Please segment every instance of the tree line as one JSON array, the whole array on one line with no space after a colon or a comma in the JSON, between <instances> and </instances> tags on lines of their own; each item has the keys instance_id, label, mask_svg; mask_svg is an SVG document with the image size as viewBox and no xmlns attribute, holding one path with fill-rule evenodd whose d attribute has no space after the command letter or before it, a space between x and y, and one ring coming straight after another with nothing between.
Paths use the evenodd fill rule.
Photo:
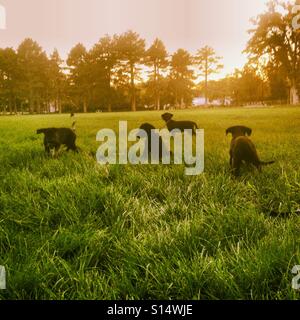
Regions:
<instances>
[{"instance_id":1,"label":"tree line","mask_svg":"<svg viewBox=\"0 0 300 320\"><path fill-rule=\"evenodd\" d=\"M145 40L135 32L129 31L120 35L104 36L89 51L81 44L77 44L69 53L65 62L56 50L48 57L39 44L31 39L25 39L16 50L9 48L0 48L0 111L8 113L27 112L31 113L116 111L153 109L158 110L169 107L178 108L190 107L195 97L204 96L206 104L216 99L222 104L242 105L240 104L274 101L282 101L286 103L297 103L300 84L300 31L293 30L291 22L293 18L292 5L273 0L268 3L268 10L253 20L253 28L250 32L250 38L246 50L249 60L242 70L237 70L223 79L215 81L210 80L210 76L222 69L221 59L212 48L205 46L193 55L183 48L170 55L162 41L157 38L148 49Z\"/></svg>"},{"instance_id":2,"label":"tree line","mask_svg":"<svg viewBox=\"0 0 300 320\"><path fill-rule=\"evenodd\" d=\"M195 57L185 50L180 49L170 56L167 51L163 42L157 38L147 50L145 42L138 34L131 30L121 35L105 36L89 51L80 43L71 49L66 62L61 59L57 49L48 57L39 44L31 39L25 39L15 51L11 48L0 49L0 78L1 92L0 96L2 108L11 113L17 111L34 113L49 112L53 110L58 112L71 111L78 111L87 112L100 110L107 111L131 109L133 111L146 106L158 110L164 105L171 105L182 108L191 104L195 93L195 83L197 68L207 76L221 67L217 64L218 58L212 49L207 47L201 49Z\"/></svg>"}]
</instances>

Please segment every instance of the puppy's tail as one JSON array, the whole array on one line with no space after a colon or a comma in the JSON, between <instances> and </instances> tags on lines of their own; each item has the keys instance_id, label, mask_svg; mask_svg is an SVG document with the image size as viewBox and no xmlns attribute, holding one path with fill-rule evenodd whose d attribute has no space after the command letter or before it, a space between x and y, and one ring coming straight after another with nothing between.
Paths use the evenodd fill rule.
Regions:
<instances>
[{"instance_id":1,"label":"puppy's tail","mask_svg":"<svg viewBox=\"0 0 300 320\"><path fill-rule=\"evenodd\" d=\"M270 165L275 163L275 161L263 162L265 161L260 161L260 164L264 166Z\"/></svg>"},{"instance_id":2,"label":"puppy's tail","mask_svg":"<svg viewBox=\"0 0 300 320\"><path fill-rule=\"evenodd\" d=\"M72 128L73 132L76 132L76 122L75 120L72 124Z\"/></svg>"},{"instance_id":3,"label":"puppy's tail","mask_svg":"<svg viewBox=\"0 0 300 320\"><path fill-rule=\"evenodd\" d=\"M197 124L195 123L194 122L193 129L193 135L196 135L196 132L199 128Z\"/></svg>"}]
</instances>

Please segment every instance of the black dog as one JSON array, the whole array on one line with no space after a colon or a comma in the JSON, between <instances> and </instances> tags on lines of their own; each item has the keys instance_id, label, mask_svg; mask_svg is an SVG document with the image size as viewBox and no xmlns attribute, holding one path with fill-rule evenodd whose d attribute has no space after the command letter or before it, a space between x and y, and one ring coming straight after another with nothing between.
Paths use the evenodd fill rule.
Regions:
<instances>
[{"instance_id":1,"label":"black dog","mask_svg":"<svg viewBox=\"0 0 300 320\"><path fill-rule=\"evenodd\" d=\"M67 147L67 151L72 150L78 153L78 149L76 145L76 138L77 138L75 133L74 130L66 128L44 128L46 129L41 129L37 130L37 134L44 134L44 141L45 151L49 154L52 149L55 149L56 154L62 145L64 145Z\"/></svg>"},{"instance_id":2,"label":"black dog","mask_svg":"<svg viewBox=\"0 0 300 320\"><path fill-rule=\"evenodd\" d=\"M172 119L174 115L170 113L164 113L162 116L162 118L166 123L168 130L171 131L175 129L179 129L182 132L184 132L184 130L192 130L193 135L196 134L196 129L198 129L198 127L196 123L191 121L176 121L172 120Z\"/></svg>"},{"instance_id":3,"label":"black dog","mask_svg":"<svg viewBox=\"0 0 300 320\"><path fill-rule=\"evenodd\" d=\"M233 157L232 153L233 145L235 141L235 139L241 136L251 136L252 132L252 129L244 126L235 126L228 128L226 131L226 135L231 134L232 134L232 139L230 149L230 166L234 165L233 164Z\"/></svg>"},{"instance_id":4,"label":"black dog","mask_svg":"<svg viewBox=\"0 0 300 320\"><path fill-rule=\"evenodd\" d=\"M240 167L243 162L254 165L260 172L262 167L264 165L274 164L274 161L264 162L259 159L255 146L251 140L247 136L251 136L253 130L244 126L236 126L227 129L226 132L227 136L230 132L232 135L232 139L230 149L230 165L232 169L235 176L239 176Z\"/></svg>"},{"instance_id":5,"label":"black dog","mask_svg":"<svg viewBox=\"0 0 300 320\"><path fill-rule=\"evenodd\" d=\"M145 131L147 135L146 147L148 151L148 155L150 156L150 155L153 151L151 147L152 143L152 130L153 130L157 129L152 125L148 123L145 123L141 125L139 129ZM165 146L161 137L162 136L157 137L157 138L159 142L159 159L161 162L164 152L168 152L168 151ZM170 154L172 157L172 153L170 150Z\"/></svg>"}]
</instances>

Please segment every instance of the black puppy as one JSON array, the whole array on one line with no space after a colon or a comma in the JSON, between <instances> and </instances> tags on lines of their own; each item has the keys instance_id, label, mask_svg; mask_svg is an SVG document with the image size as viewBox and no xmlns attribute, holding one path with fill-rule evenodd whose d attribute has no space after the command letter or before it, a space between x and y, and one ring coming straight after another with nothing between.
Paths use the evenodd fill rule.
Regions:
<instances>
[{"instance_id":1,"label":"black puppy","mask_svg":"<svg viewBox=\"0 0 300 320\"><path fill-rule=\"evenodd\" d=\"M241 136L251 136L252 132L252 129L244 126L235 126L228 128L226 131L226 135L231 134L232 134L232 139L230 149L230 166L234 165L233 164L233 146L235 142L235 139Z\"/></svg>"},{"instance_id":2,"label":"black puppy","mask_svg":"<svg viewBox=\"0 0 300 320\"><path fill-rule=\"evenodd\" d=\"M64 145L67 147L67 151L72 150L78 153L78 149L76 145L76 138L77 138L75 133L74 130L67 128L44 128L46 129L41 129L37 130L37 134L44 134L44 141L45 151L49 154L52 149L55 149L56 154L62 145Z\"/></svg>"},{"instance_id":3,"label":"black puppy","mask_svg":"<svg viewBox=\"0 0 300 320\"><path fill-rule=\"evenodd\" d=\"M196 129L198 129L198 127L196 123L191 121L176 121L172 120L172 119L174 115L170 113L164 113L162 116L162 118L166 123L168 130L171 131L175 129L178 129L182 131L190 129L191 130L192 130L193 135L196 134Z\"/></svg>"},{"instance_id":4,"label":"black puppy","mask_svg":"<svg viewBox=\"0 0 300 320\"><path fill-rule=\"evenodd\" d=\"M150 155L153 151L151 147L152 145L152 130L153 130L157 129L152 125L148 123L145 123L141 125L139 129L145 131L147 135L147 140L145 143L147 144L146 147L148 151L148 155L150 156ZM164 152L168 152L168 151L165 146L161 137L160 135L158 138L157 136L159 143L159 159L161 162ZM172 157L172 153L170 150L170 154Z\"/></svg>"},{"instance_id":5,"label":"black puppy","mask_svg":"<svg viewBox=\"0 0 300 320\"><path fill-rule=\"evenodd\" d=\"M255 146L251 140L247 136L251 136L253 130L244 126L234 126L236 127L229 127L226 131L227 136L230 132L232 135L232 139L230 149L230 165L232 169L235 176L239 176L240 167L243 162L254 165L260 172L263 165L273 164L275 161L264 162L260 160Z\"/></svg>"}]
</instances>

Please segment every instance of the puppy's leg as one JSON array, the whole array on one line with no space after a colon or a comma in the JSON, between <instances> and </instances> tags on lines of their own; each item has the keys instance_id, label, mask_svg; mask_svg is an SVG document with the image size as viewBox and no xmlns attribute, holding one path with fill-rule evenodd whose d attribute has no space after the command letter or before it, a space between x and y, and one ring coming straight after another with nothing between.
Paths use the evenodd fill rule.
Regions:
<instances>
[{"instance_id":1,"label":"puppy's leg","mask_svg":"<svg viewBox=\"0 0 300 320\"><path fill-rule=\"evenodd\" d=\"M262 171L262 167L260 163L256 163L255 166L261 174Z\"/></svg>"},{"instance_id":2,"label":"puppy's leg","mask_svg":"<svg viewBox=\"0 0 300 320\"><path fill-rule=\"evenodd\" d=\"M46 136L45 135L44 142L45 152L48 154L50 154L50 144Z\"/></svg>"},{"instance_id":3,"label":"puppy's leg","mask_svg":"<svg viewBox=\"0 0 300 320\"><path fill-rule=\"evenodd\" d=\"M75 143L73 145L72 143L69 147L68 145L67 151L71 150L77 153L79 152L77 147Z\"/></svg>"},{"instance_id":4,"label":"puppy's leg","mask_svg":"<svg viewBox=\"0 0 300 320\"><path fill-rule=\"evenodd\" d=\"M54 150L53 157L56 158L58 157L59 149L60 149L60 145L59 144L55 144L53 150Z\"/></svg>"},{"instance_id":5,"label":"puppy's leg","mask_svg":"<svg viewBox=\"0 0 300 320\"><path fill-rule=\"evenodd\" d=\"M234 175L234 176L238 177L240 174L241 161L238 159L234 158L232 161L232 171Z\"/></svg>"},{"instance_id":6,"label":"puppy's leg","mask_svg":"<svg viewBox=\"0 0 300 320\"><path fill-rule=\"evenodd\" d=\"M229 163L231 168L233 167L233 158L232 151L230 151L230 159Z\"/></svg>"},{"instance_id":7,"label":"puppy's leg","mask_svg":"<svg viewBox=\"0 0 300 320\"><path fill-rule=\"evenodd\" d=\"M45 152L49 155L51 150L50 149L50 145L46 143L44 143L45 148Z\"/></svg>"}]
</instances>

